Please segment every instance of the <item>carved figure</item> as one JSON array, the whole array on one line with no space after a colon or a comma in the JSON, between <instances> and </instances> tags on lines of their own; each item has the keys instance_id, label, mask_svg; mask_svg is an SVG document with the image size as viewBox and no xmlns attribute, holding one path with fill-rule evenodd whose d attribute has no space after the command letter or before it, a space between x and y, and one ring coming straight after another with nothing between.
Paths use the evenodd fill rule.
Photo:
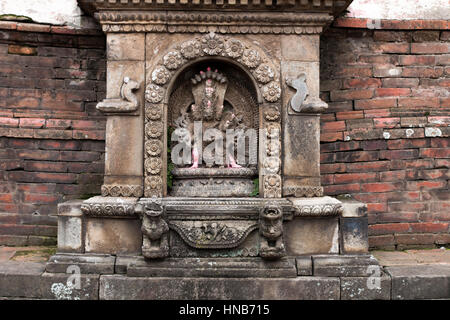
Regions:
<instances>
[{"instance_id":1,"label":"carved figure","mask_svg":"<svg viewBox=\"0 0 450 320\"><path fill-rule=\"evenodd\" d=\"M285 247L283 241L283 218L282 209L277 204L271 203L267 203L265 207L261 209L260 214L260 223L259 230L261 238L260 241L260 256L265 259L277 259L285 255Z\"/></svg>"},{"instance_id":2,"label":"carved figure","mask_svg":"<svg viewBox=\"0 0 450 320\"><path fill-rule=\"evenodd\" d=\"M289 80L286 81L288 85L298 91L296 93L290 100L290 105L293 110L297 112L299 112L302 110L302 106L305 101L306 98L309 94L308 88L306 82L306 76L305 74L301 74L297 79Z\"/></svg>"},{"instance_id":3,"label":"carved figure","mask_svg":"<svg viewBox=\"0 0 450 320\"><path fill-rule=\"evenodd\" d=\"M174 123L178 132L189 132L194 138L194 122L198 121L202 121L203 131L210 129L216 129L220 131L225 139L227 129L244 129L246 128L242 121L242 117L235 114L230 105L227 110L224 107L224 100L227 87L227 78L217 70L213 71L208 67L206 71L201 71L191 79L192 87L192 92L194 99L194 103L185 110L181 110L181 114ZM192 141L193 145L192 152L192 164L191 168L199 168L199 152L198 147L203 147L203 142L198 145ZM228 167L235 168L240 168L241 166L237 164L234 155L230 153L226 155L226 162ZM234 144L236 139L226 142ZM225 150L235 150L229 146ZM214 165L208 162L207 166Z\"/></svg>"},{"instance_id":4,"label":"carved figure","mask_svg":"<svg viewBox=\"0 0 450 320\"><path fill-rule=\"evenodd\" d=\"M137 97L134 92L139 89L140 85L138 82L132 80L128 77L124 77L122 85L120 91L120 99L106 99L101 102L97 104L97 109L104 112L116 112L118 113L133 112L139 109L139 102Z\"/></svg>"},{"instance_id":5,"label":"carved figure","mask_svg":"<svg viewBox=\"0 0 450 320\"><path fill-rule=\"evenodd\" d=\"M143 241L142 252L144 257L149 259L162 258L169 256L169 243L168 239L169 235L169 226L163 218L164 210L163 206L157 201L153 200L152 202L146 204L142 216L142 225L141 230L143 234Z\"/></svg>"}]
</instances>

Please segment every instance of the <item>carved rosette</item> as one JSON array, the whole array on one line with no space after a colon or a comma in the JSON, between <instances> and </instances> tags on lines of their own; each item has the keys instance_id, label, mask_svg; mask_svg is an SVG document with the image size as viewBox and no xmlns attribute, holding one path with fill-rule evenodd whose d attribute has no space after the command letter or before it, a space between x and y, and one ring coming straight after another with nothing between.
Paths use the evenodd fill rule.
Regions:
<instances>
[{"instance_id":1,"label":"carved rosette","mask_svg":"<svg viewBox=\"0 0 450 320\"><path fill-rule=\"evenodd\" d=\"M160 152L156 145L158 140L164 147L164 118L163 111L166 92L171 79L188 60L192 60L207 56L214 57L218 56L231 59L238 63L252 75L261 91L262 96L266 102L260 128L280 128L281 117L278 104L281 97L281 92L279 71L262 50L254 44L237 39L222 36L210 31L208 34L186 41L174 47L162 56L161 60L156 65L147 78L146 93L145 136L146 140L145 165L145 196L163 196L165 176L161 175L163 171L160 164L165 162L163 156L164 152ZM263 148L262 159L264 173L260 176L263 182L262 186L264 197L276 198L281 197L281 178L279 174L281 165L280 142L279 133L274 137L272 130L268 130L269 134L266 144Z\"/></svg>"},{"instance_id":2,"label":"carved rosette","mask_svg":"<svg viewBox=\"0 0 450 320\"><path fill-rule=\"evenodd\" d=\"M164 155L164 148L163 148L165 139L164 134L164 104L154 104L147 100L145 111L145 150L144 173L144 195L147 197L163 197L163 182L165 178L163 172L163 164L165 160Z\"/></svg>"}]
</instances>

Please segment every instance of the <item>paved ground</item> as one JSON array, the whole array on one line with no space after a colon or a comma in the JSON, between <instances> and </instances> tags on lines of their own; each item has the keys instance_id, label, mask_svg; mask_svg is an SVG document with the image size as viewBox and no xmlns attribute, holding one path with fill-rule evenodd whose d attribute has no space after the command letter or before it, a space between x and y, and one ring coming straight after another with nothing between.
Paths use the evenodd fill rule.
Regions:
<instances>
[{"instance_id":1,"label":"paved ground","mask_svg":"<svg viewBox=\"0 0 450 320\"><path fill-rule=\"evenodd\" d=\"M382 266L394 266L417 265L431 264L442 265L448 265L450 268L450 249L442 249L417 250L395 251L373 251L371 252L377 259Z\"/></svg>"},{"instance_id":2,"label":"paved ground","mask_svg":"<svg viewBox=\"0 0 450 320\"><path fill-rule=\"evenodd\" d=\"M26 247L10 247L0 246L0 263L10 261L33 262L47 262L48 258L56 252L56 247L42 247L37 246L33 247L34 246Z\"/></svg>"}]
</instances>

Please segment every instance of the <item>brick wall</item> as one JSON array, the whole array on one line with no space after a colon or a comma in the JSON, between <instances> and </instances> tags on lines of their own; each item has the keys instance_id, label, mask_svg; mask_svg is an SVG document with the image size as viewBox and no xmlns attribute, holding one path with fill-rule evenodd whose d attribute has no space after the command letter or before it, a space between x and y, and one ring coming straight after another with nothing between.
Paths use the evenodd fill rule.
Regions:
<instances>
[{"instance_id":1,"label":"brick wall","mask_svg":"<svg viewBox=\"0 0 450 320\"><path fill-rule=\"evenodd\" d=\"M56 204L69 199L83 197L99 193L104 171L104 138L105 120L95 108L96 102L105 97L105 38L97 31L78 31L63 27L5 22L0 22L0 244L15 245L34 245L55 243L56 229Z\"/></svg>"},{"instance_id":2,"label":"brick wall","mask_svg":"<svg viewBox=\"0 0 450 320\"><path fill-rule=\"evenodd\" d=\"M438 21L423 23L416 21L382 21L383 30L368 30L366 19L341 19L323 35L321 43L321 86L322 98L329 103L329 109L322 118L321 129L321 163L322 181L326 195L351 194L355 198L368 204L370 247L401 249L415 247L441 245L450 243L449 225L450 219L449 167L450 159L450 31L434 30L441 27L448 29L448 23Z\"/></svg>"},{"instance_id":3,"label":"brick wall","mask_svg":"<svg viewBox=\"0 0 450 320\"><path fill-rule=\"evenodd\" d=\"M322 182L328 195L352 194L355 198L368 204L371 247L403 249L412 246L430 246L450 243L449 155L450 111L449 92L450 72L449 31L438 31L448 28L448 23L440 21L382 21L382 30L368 30L365 19L341 19L323 35L321 45L321 81L322 98L329 103L329 110L322 116ZM95 109L96 102L103 99L105 94L105 39L95 31L76 31L67 28L0 22L0 244L14 245L55 243L56 228L55 209L58 202L99 193L104 167L104 118Z\"/></svg>"}]
</instances>

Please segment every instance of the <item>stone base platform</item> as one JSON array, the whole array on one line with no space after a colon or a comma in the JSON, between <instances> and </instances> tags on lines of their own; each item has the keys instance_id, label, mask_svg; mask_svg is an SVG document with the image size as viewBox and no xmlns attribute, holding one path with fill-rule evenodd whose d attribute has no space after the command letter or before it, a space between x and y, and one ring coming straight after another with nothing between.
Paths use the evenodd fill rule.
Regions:
<instances>
[{"instance_id":1,"label":"stone base platform","mask_svg":"<svg viewBox=\"0 0 450 320\"><path fill-rule=\"evenodd\" d=\"M329 300L333 299L350 300L366 300L381 299L385 300L422 299L450 299L450 264L440 261L433 263L404 265L412 262L403 260L394 264L383 258L381 266L371 255L321 255L290 257L280 264L283 266L291 266L294 261L296 273L294 277L272 277L275 272L261 273L242 278L233 277L231 273L224 272L219 276L209 277L187 272L184 277L166 276L163 272L151 277L147 268L156 270L163 265L175 265L175 261L168 260L156 262L149 266L141 258L129 256L87 255L72 255L56 254L48 263L7 261L0 262L0 299L83 299L87 300L106 299L139 299L204 300L213 299L228 300L232 299L253 300L267 299L272 300ZM74 279L74 265L80 268L79 287L71 287L68 283ZM217 266L205 264L206 259L198 262L194 269L213 271ZM141 273L131 277L132 270L139 266ZM252 270L261 269L263 265L255 263ZM403 252L391 252L392 256L402 256ZM183 266L179 265L176 272L183 272ZM225 259L220 267L227 264Z\"/></svg>"}]
</instances>

